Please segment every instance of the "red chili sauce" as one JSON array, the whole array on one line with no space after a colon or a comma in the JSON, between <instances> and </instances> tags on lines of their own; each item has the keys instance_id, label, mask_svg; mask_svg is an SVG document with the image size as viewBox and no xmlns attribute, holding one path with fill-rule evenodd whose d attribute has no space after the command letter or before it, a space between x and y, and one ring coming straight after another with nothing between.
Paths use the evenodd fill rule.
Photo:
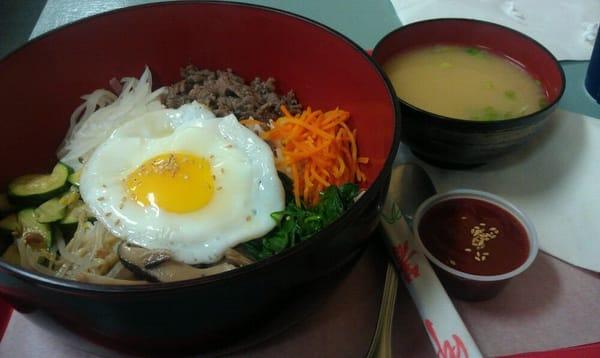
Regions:
<instances>
[{"instance_id":1,"label":"red chili sauce","mask_svg":"<svg viewBox=\"0 0 600 358\"><path fill-rule=\"evenodd\" d=\"M527 259L530 249L526 230L519 220L503 208L482 200L467 198L457 198L443 201L432 206L422 217L418 229L422 242L432 255L445 264L463 272L479 275L498 275L512 271L522 264Z\"/></svg>"}]
</instances>

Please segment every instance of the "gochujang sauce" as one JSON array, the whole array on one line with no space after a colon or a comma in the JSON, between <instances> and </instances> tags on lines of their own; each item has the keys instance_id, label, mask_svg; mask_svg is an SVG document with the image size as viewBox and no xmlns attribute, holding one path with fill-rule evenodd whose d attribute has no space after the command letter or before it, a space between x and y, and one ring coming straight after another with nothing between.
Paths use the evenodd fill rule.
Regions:
<instances>
[{"instance_id":1,"label":"gochujang sauce","mask_svg":"<svg viewBox=\"0 0 600 358\"><path fill-rule=\"evenodd\" d=\"M530 249L526 230L521 222L506 210L494 204L481 200L469 198L457 198L443 201L434 205L423 215L418 228L421 239L425 247L439 260L449 266L463 272L479 275L498 275L512 271L522 264L527 259Z\"/></svg>"}]
</instances>

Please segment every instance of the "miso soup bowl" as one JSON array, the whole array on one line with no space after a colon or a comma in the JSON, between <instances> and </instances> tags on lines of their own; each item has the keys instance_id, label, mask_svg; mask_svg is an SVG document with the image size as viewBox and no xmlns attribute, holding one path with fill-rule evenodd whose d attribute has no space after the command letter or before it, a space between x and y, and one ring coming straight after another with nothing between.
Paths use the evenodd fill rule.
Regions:
<instances>
[{"instance_id":1,"label":"miso soup bowl","mask_svg":"<svg viewBox=\"0 0 600 358\"><path fill-rule=\"evenodd\" d=\"M378 63L382 65L395 55L418 48L441 44L445 44L484 48L492 52L509 58L518 64L534 78L539 81L547 95L548 106L529 115L506 120L488 121L476 121L452 118L432 113L425 108L419 108L398 97L402 113L402 141L410 147L414 154L432 164L444 167L460 168L477 166L493 160L525 144L542 129L548 117L555 109L565 90L565 78L563 70L556 58L542 45L526 35L506 27L487 22L469 19L435 19L410 24L394 30L378 42L373 52L373 56Z\"/></svg>"},{"instance_id":2,"label":"miso soup bowl","mask_svg":"<svg viewBox=\"0 0 600 358\"><path fill-rule=\"evenodd\" d=\"M417 240L417 244L421 251L431 263L441 282L449 294L453 297L469 301L479 301L493 298L505 287L510 280L521 274L531 266L537 256L539 250L536 230L532 222L522 210L503 198L487 192L467 189L458 189L434 195L420 205L415 214L413 222L413 231ZM474 199L486 202L510 214L525 230L529 250L526 257L520 265L512 270L493 275L482 275L461 271L445 263L429 251L423 242L420 232L421 218L432 208L444 201L459 199ZM465 255L472 255L472 253L465 253Z\"/></svg>"}]
</instances>

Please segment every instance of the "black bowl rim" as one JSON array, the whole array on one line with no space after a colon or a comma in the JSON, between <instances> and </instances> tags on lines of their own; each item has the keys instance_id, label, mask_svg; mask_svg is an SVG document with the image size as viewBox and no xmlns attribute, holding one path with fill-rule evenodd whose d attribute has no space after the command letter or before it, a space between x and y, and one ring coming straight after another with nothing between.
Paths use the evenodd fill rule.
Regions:
<instances>
[{"instance_id":1,"label":"black bowl rim","mask_svg":"<svg viewBox=\"0 0 600 358\"><path fill-rule=\"evenodd\" d=\"M46 275L11 265L0 260L0 271L4 271L24 280L56 290L80 294L103 294L113 296L123 294L144 294L182 289L194 286L206 286L224 281L256 271L264 269L280 261L297 254L320 241L325 240L336 231L340 231L343 224L365 208L367 204L374 200L389 177L386 173L392 166L400 141L400 108L392 85L382 68L363 48L345 35L328 26L303 16L288 11L266 6L230 1L192 1L181 0L158 2L120 8L86 17L58 27L39 36L18 47L0 59L0 64L5 60L22 49L30 45L66 28L80 24L97 17L109 16L117 12L136 11L141 8L152 7L164 7L208 4L237 7L247 7L290 17L301 21L330 33L345 42L365 58L379 76L387 88L394 114L394 132L390 150L380 172L370 186L357 202L341 216L332 223L308 240L304 241L289 249L253 264L215 275L195 279L166 283L155 283L144 285L109 285L85 283Z\"/></svg>"},{"instance_id":2,"label":"black bowl rim","mask_svg":"<svg viewBox=\"0 0 600 358\"><path fill-rule=\"evenodd\" d=\"M544 46L539 42L528 35L508 27L492 22L482 20L467 18L437 18L413 22L399 27L391 31L378 41L372 52L373 59L377 57L378 49L392 36L414 26L418 26L426 23L435 22L471 22L486 26L494 26L504 30L518 35L529 41L533 46L537 46L552 59L560 74L561 78L561 87L560 92L554 101L550 102L547 106L527 115L503 120L485 121L477 121L450 117L430 112L426 110L413 105L396 96L396 99L403 105L415 111L425 114L433 121L449 124L466 124L477 127L504 127L513 125L518 126L533 119L542 113L554 107L562 98L566 89L566 79L564 71L557 58ZM493 49L495 47L491 46L489 48Z\"/></svg>"}]
</instances>

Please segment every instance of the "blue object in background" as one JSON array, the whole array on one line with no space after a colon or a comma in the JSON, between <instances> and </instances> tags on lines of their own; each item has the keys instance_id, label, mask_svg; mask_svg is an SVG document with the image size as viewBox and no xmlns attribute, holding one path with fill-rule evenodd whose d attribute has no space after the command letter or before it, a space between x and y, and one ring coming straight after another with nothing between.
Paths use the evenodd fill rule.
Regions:
<instances>
[{"instance_id":1,"label":"blue object in background","mask_svg":"<svg viewBox=\"0 0 600 358\"><path fill-rule=\"evenodd\" d=\"M596 102L600 103L600 35L600 31L596 36L595 43L590 62L588 68L585 82L585 86L588 92L596 101Z\"/></svg>"}]
</instances>

